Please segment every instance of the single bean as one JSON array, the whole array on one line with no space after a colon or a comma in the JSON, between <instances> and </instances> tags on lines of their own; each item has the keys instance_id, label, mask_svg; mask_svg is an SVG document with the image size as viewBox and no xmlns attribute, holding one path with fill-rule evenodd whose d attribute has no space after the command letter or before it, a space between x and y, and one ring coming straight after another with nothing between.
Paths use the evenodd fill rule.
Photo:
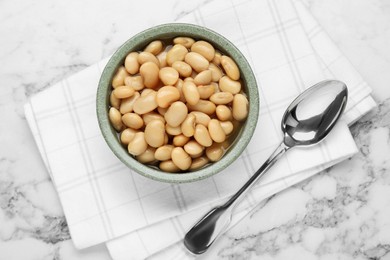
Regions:
<instances>
[{"instance_id":1,"label":"single bean","mask_svg":"<svg viewBox=\"0 0 390 260\"><path fill-rule=\"evenodd\" d=\"M203 153L204 149L204 147L194 140L192 140L190 141L184 145L184 149L191 157L194 156L198 157Z\"/></svg>"},{"instance_id":2,"label":"single bean","mask_svg":"<svg viewBox=\"0 0 390 260\"><path fill-rule=\"evenodd\" d=\"M222 148L221 144L214 143L212 146L206 148L206 155L209 160L213 162L219 161L222 157L224 153L224 149Z\"/></svg>"},{"instance_id":3,"label":"single bean","mask_svg":"<svg viewBox=\"0 0 390 260\"><path fill-rule=\"evenodd\" d=\"M182 61L176 61L172 64L172 68L173 68L178 71L179 75L182 77L187 77L191 76L192 72L192 67L186 63Z\"/></svg>"},{"instance_id":4,"label":"single bean","mask_svg":"<svg viewBox=\"0 0 390 260\"><path fill-rule=\"evenodd\" d=\"M142 163L150 163L156 160L154 156L154 154L156 149L152 147L148 147L143 153L137 156L136 157L137 160Z\"/></svg>"},{"instance_id":5,"label":"single bean","mask_svg":"<svg viewBox=\"0 0 390 260\"><path fill-rule=\"evenodd\" d=\"M233 59L225 55L222 55L221 60L221 64L224 70L229 77L233 80L238 80L240 77L240 72L237 65L236 64L233 60Z\"/></svg>"},{"instance_id":6,"label":"single bean","mask_svg":"<svg viewBox=\"0 0 390 260\"><path fill-rule=\"evenodd\" d=\"M219 66L221 63L221 58L222 56L220 52L219 51L215 51L215 54L213 59L212 62L214 64L217 66Z\"/></svg>"},{"instance_id":7,"label":"single bean","mask_svg":"<svg viewBox=\"0 0 390 260\"><path fill-rule=\"evenodd\" d=\"M205 70L201 72L194 77L194 83L197 85L205 85L210 84L212 76L212 74L211 70Z\"/></svg>"},{"instance_id":8,"label":"single bean","mask_svg":"<svg viewBox=\"0 0 390 260\"><path fill-rule=\"evenodd\" d=\"M232 118L232 113L229 107L228 107L224 105L218 105L216 108L216 113L217 117L220 121L224 121L231 120Z\"/></svg>"},{"instance_id":9,"label":"single bean","mask_svg":"<svg viewBox=\"0 0 390 260\"><path fill-rule=\"evenodd\" d=\"M194 44L195 40L189 37L177 37L173 40L174 44L180 44L189 49Z\"/></svg>"},{"instance_id":10,"label":"single bean","mask_svg":"<svg viewBox=\"0 0 390 260\"><path fill-rule=\"evenodd\" d=\"M188 52L187 48L180 44L175 44L167 53L166 60L168 65L171 66L176 61L183 61L185 57Z\"/></svg>"},{"instance_id":11,"label":"single bean","mask_svg":"<svg viewBox=\"0 0 390 260\"><path fill-rule=\"evenodd\" d=\"M133 107L135 102L140 96L139 92L135 92L134 95L128 98L122 99L119 110L122 113L120 114L125 114L133 111Z\"/></svg>"},{"instance_id":12,"label":"single bean","mask_svg":"<svg viewBox=\"0 0 390 260\"><path fill-rule=\"evenodd\" d=\"M144 123L142 119L139 114L133 113L127 113L122 116L122 121L126 126L131 128L134 129L139 129L143 127Z\"/></svg>"},{"instance_id":13,"label":"single bean","mask_svg":"<svg viewBox=\"0 0 390 260\"><path fill-rule=\"evenodd\" d=\"M156 41L153 41L146 46L144 50L145 52L149 52L153 54L153 55L157 55L161 52L163 48L163 44L162 41L158 40L154 40Z\"/></svg>"},{"instance_id":14,"label":"single bean","mask_svg":"<svg viewBox=\"0 0 390 260\"><path fill-rule=\"evenodd\" d=\"M193 105L197 104L198 103L200 99L200 95L196 86L192 81L185 81L183 84L183 89L182 87L183 94L188 104Z\"/></svg>"},{"instance_id":15,"label":"single bean","mask_svg":"<svg viewBox=\"0 0 390 260\"><path fill-rule=\"evenodd\" d=\"M174 136L182 134L181 126L180 125L175 127L173 127L168 124L166 124L165 128L167 133L170 135Z\"/></svg>"},{"instance_id":16,"label":"single bean","mask_svg":"<svg viewBox=\"0 0 390 260\"><path fill-rule=\"evenodd\" d=\"M193 111L189 114L193 114L195 117L195 123L197 124L201 124L205 126L206 128L208 125L210 120L211 120L210 116L202 112L198 111Z\"/></svg>"},{"instance_id":17,"label":"single bean","mask_svg":"<svg viewBox=\"0 0 390 260\"><path fill-rule=\"evenodd\" d=\"M223 76L219 81L219 89L225 92L229 92L233 94L234 95L240 92L241 90L241 83L238 81L233 80L227 76Z\"/></svg>"},{"instance_id":18,"label":"single bean","mask_svg":"<svg viewBox=\"0 0 390 260\"><path fill-rule=\"evenodd\" d=\"M133 106L133 111L138 114L140 115L145 114L154 110L158 106L156 100L157 92L152 90L152 91L143 96L142 95L136 100Z\"/></svg>"},{"instance_id":19,"label":"single bean","mask_svg":"<svg viewBox=\"0 0 390 260\"><path fill-rule=\"evenodd\" d=\"M158 120L162 122L164 124L165 124L165 120L163 116L157 113L152 111L152 112L147 113L142 115L143 120L145 124L146 125L150 123L150 122L154 120Z\"/></svg>"},{"instance_id":20,"label":"single bean","mask_svg":"<svg viewBox=\"0 0 390 260\"><path fill-rule=\"evenodd\" d=\"M162 68L167 66L166 58L167 52L168 51L164 51L162 52L156 56L159 61L160 66L158 67Z\"/></svg>"},{"instance_id":21,"label":"single bean","mask_svg":"<svg viewBox=\"0 0 390 260\"><path fill-rule=\"evenodd\" d=\"M234 128L232 122L230 121L224 121L220 122L220 124L222 128L226 135L228 135L232 133Z\"/></svg>"},{"instance_id":22,"label":"single bean","mask_svg":"<svg viewBox=\"0 0 390 260\"><path fill-rule=\"evenodd\" d=\"M164 144L165 132L165 126L163 122L159 120L153 120L146 125L145 130L145 139L148 144L152 147L156 148L161 146Z\"/></svg>"},{"instance_id":23,"label":"single bean","mask_svg":"<svg viewBox=\"0 0 390 260\"><path fill-rule=\"evenodd\" d=\"M159 82L159 68L155 63L151 62L147 62L143 64L142 64L140 68L140 73L142 77L145 87L150 88L154 88L158 86Z\"/></svg>"},{"instance_id":24,"label":"single bean","mask_svg":"<svg viewBox=\"0 0 390 260\"><path fill-rule=\"evenodd\" d=\"M112 86L114 89L120 86L122 86L124 85L124 81L127 76L129 76L129 75L124 66L120 66L117 71L112 80Z\"/></svg>"},{"instance_id":25,"label":"single bean","mask_svg":"<svg viewBox=\"0 0 390 260\"><path fill-rule=\"evenodd\" d=\"M119 108L121 104L121 100L114 95L113 90L110 95L110 106L115 107L116 109L120 109Z\"/></svg>"},{"instance_id":26,"label":"single bean","mask_svg":"<svg viewBox=\"0 0 390 260\"><path fill-rule=\"evenodd\" d=\"M180 94L179 90L175 87L171 86L164 86L158 90L156 98L158 106L163 108L167 108L174 102L180 99Z\"/></svg>"},{"instance_id":27,"label":"single bean","mask_svg":"<svg viewBox=\"0 0 390 260\"><path fill-rule=\"evenodd\" d=\"M119 132L122 128L123 124L121 118L121 113L116 108L112 107L109 110L109 119L111 123L115 130Z\"/></svg>"},{"instance_id":28,"label":"single bean","mask_svg":"<svg viewBox=\"0 0 390 260\"><path fill-rule=\"evenodd\" d=\"M143 89L145 87L143 81L142 76L138 75L136 76L129 76L125 78L125 85L132 87L134 90L139 91Z\"/></svg>"},{"instance_id":29,"label":"single bean","mask_svg":"<svg viewBox=\"0 0 390 260\"><path fill-rule=\"evenodd\" d=\"M154 156L157 160L162 161L170 160L171 158L171 154L174 147L173 145L164 145L156 149Z\"/></svg>"},{"instance_id":30,"label":"single bean","mask_svg":"<svg viewBox=\"0 0 390 260\"><path fill-rule=\"evenodd\" d=\"M210 136L214 142L220 143L226 140L226 135L220 124L220 122L216 119L211 119L209 123L208 128L210 135Z\"/></svg>"},{"instance_id":31,"label":"single bean","mask_svg":"<svg viewBox=\"0 0 390 260\"><path fill-rule=\"evenodd\" d=\"M207 147L211 146L213 142L210 136L209 132L205 126L201 124L197 124L199 125L196 125L194 136L195 140L201 145L205 147Z\"/></svg>"},{"instance_id":32,"label":"single bean","mask_svg":"<svg viewBox=\"0 0 390 260\"><path fill-rule=\"evenodd\" d=\"M120 137L121 143L125 145L128 145L130 141L134 138L135 135L138 131L131 128L127 128L121 132Z\"/></svg>"},{"instance_id":33,"label":"single bean","mask_svg":"<svg viewBox=\"0 0 390 260\"><path fill-rule=\"evenodd\" d=\"M219 92L214 94L210 97L210 101L217 105L224 105L230 103L232 100L233 102L233 95L229 92Z\"/></svg>"},{"instance_id":34,"label":"single bean","mask_svg":"<svg viewBox=\"0 0 390 260\"><path fill-rule=\"evenodd\" d=\"M182 122L181 127L182 132L184 136L190 137L194 135L195 129L195 115L191 114L188 114L185 120Z\"/></svg>"},{"instance_id":35,"label":"single bean","mask_svg":"<svg viewBox=\"0 0 390 260\"><path fill-rule=\"evenodd\" d=\"M205 70L208 69L209 65L209 61L201 55L198 53L194 52L190 52L185 55L185 62L190 65L193 69L194 70L199 73L200 72Z\"/></svg>"},{"instance_id":36,"label":"single bean","mask_svg":"<svg viewBox=\"0 0 390 260\"><path fill-rule=\"evenodd\" d=\"M244 120L247 116L249 111L248 110L248 101L246 97L242 94L237 94L234 96L232 108L233 112L233 118L238 121L240 121Z\"/></svg>"},{"instance_id":37,"label":"single bean","mask_svg":"<svg viewBox=\"0 0 390 260\"><path fill-rule=\"evenodd\" d=\"M213 63L210 63L209 68L209 69L211 72L211 80L214 82L219 82L219 80L223 75L223 74L220 68Z\"/></svg>"},{"instance_id":38,"label":"single bean","mask_svg":"<svg viewBox=\"0 0 390 260\"><path fill-rule=\"evenodd\" d=\"M186 105L182 102L181 101L177 101L173 103L172 103L165 114L164 117L167 123L173 127L178 126L183 122L186 117L188 113L188 109Z\"/></svg>"},{"instance_id":39,"label":"single bean","mask_svg":"<svg viewBox=\"0 0 390 260\"><path fill-rule=\"evenodd\" d=\"M201 85L197 87L199 94L201 99L209 99L211 95L213 95L215 92L214 87L211 85Z\"/></svg>"},{"instance_id":40,"label":"single bean","mask_svg":"<svg viewBox=\"0 0 390 260\"><path fill-rule=\"evenodd\" d=\"M128 147L128 152L133 155L136 156L137 156L145 152L148 147L144 137L144 132L137 132L132 140L129 142Z\"/></svg>"},{"instance_id":41,"label":"single bean","mask_svg":"<svg viewBox=\"0 0 390 260\"><path fill-rule=\"evenodd\" d=\"M179 74L177 70L171 67L165 67L159 70L159 76L164 85L174 85L177 81L179 77Z\"/></svg>"},{"instance_id":42,"label":"single bean","mask_svg":"<svg viewBox=\"0 0 390 260\"><path fill-rule=\"evenodd\" d=\"M179 172L180 170L180 168L175 165L172 160L166 160L168 161L164 161L159 164L159 168L165 172L174 173Z\"/></svg>"},{"instance_id":43,"label":"single bean","mask_svg":"<svg viewBox=\"0 0 390 260\"><path fill-rule=\"evenodd\" d=\"M194 52L201 54L204 57L209 61L213 60L215 54L215 50L213 46L209 43L205 41L199 40L201 41L196 41L191 47L191 51Z\"/></svg>"},{"instance_id":44,"label":"single bean","mask_svg":"<svg viewBox=\"0 0 390 260\"><path fill-rule=\"evenodd\" d=\"M192 160L190 156L186 153L182 147L176 147L174 148L173 148L171 156L172 158L173 163L177 166L182 170L187 170L191 166Z\"/></svg>"},{"instance_id":45,"label":"single bean","mask_svg":"<svg viewBox=\"0 0 390 260\"><path fill-rule=\"evenodd\" d=\"M126 86L120 86L114 89L113 92L116 97L120 99L122 99L130 97L135 93L135 90L131 87L124 85Z\"/></svg>"},{"instance_id":46,"label":"single bean","mask_svg":"<svg viewBox=\"0 0 390 260\"><path fill-rule=\"evenodd\" d=\"M205 166L209 161L207 157L206 156L203 156L199 157L193 160L191 165L189 169L190 171L194 171L199 169Z\"/></svg>"},{"instance_id":47,"label":"single bean","mask_svg":"<svg viewBox=\"0 0 390 260\"><path fill-rule=\"evenodd\" d=\"M194 105L188 104L188 109L191 111L199 111L205 113L209 115L212 115L215 111L216 107L214 103L210 101L206 100L199 100L197 104Z\"/></svg>"},{"instance_id":48,"label":"single bean","mask_svg":"<svg viewBox=\"0 0 390 260\"><path fill-rule=\"evenodd\" d=\"M138 59L138 53L136 52L132 52L128 54L125 59L125 67L127 72L133 75L137 73L138 73L140 65L139 66Z\"/></svg>"},{"instance_id":49,"label":"single bean","mask_svg":"<svg viewBox=\"0 0 390 260\"><path fill-rule=\"evenodd\" d=\"M159 61L156 56L149 52L144 52L146 51L139 53L137 60L140 65L141 65L147 62L151 62L155 63L158 67L160 66Z\"/></svg>"},{"instance_id":50,"label":"single bean","mask_svg":"<svg viewBox=\"0 0 390 260\"><path fill-rule=\"evenodd\" d=\"M181 147L185 145L190 139L190 138L185 136L182 134L174 136L173 141L173 145L177 147Z\"/></svg>"},{"instance_id":51,"label":"single bean","mask_svg":"<svg viewBox=\"0 0 390 260\"><path fill-rule=\"evenodd\" d=\"M166 132L164 135L164 145L168 144L169 140L168 134Z\"/></svg>"}]
</instances>

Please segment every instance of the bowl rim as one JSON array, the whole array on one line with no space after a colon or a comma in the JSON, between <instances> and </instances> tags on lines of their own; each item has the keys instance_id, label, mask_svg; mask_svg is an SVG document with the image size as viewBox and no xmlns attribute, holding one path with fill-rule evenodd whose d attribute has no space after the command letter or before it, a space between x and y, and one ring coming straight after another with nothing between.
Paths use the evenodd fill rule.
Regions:
<instances>
[{"instance_id":1,"label":"bowl rim","mask_svg":"<svg viewBox=\"0 0 390 260\"><path fill-rule=\"evenodd\" d=\"M257 83L253 72L247 60L238 48L222 35L207 28L197 25L186 23L168 23L155 26L145 30L135 35L122 44L111 57L107 63L102 73L98 84L96 100L96 110L99 127L106 142L109 147L118 159L132 170L148 178L162 182L173 183L186 183L201 180L209 177L223 170L237 159L245 149L252 137L257 123L259 112L259 97ZM187 36L199 40L203 39L211 43L215 48L220 50L230 56L237 64L240 70L241 76L245 82L245 92L249 100L249 113L239 133L222 159L206 167L196 171L185 173L166 173L148 166L139 162L130 155L120 142L115 131L111 125L108 118L109 96L108 94L111 89L111 80L118 67L122 65L127 54L132 51L140 50L153 40L167 38L172 38L180 36Z\"/></svg>"}]
</instances>

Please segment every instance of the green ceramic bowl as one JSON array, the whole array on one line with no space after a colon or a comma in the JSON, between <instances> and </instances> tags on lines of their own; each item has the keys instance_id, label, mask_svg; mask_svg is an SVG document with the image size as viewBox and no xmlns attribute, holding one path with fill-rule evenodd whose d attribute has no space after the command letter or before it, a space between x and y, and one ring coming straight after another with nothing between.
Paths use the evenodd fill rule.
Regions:
<instances>
[{"instance_id":1,"label":"green ceramic bowl","mask_svg":"<svg viewBox=\"0 0 390 260\"><path fill-rule=\"evenodd\" d=\"M97 117L102 134L108 145L115 155L126 165L133 170L142 175L151 179L164 182L177 183L182 183L200 180L211 176L221 171L233 162L243 151L249 142L254 132L258 118L259 110L259 98L257 84L253 73L247 61L239 50L229 41L219 34L209 29L197 25L173 23L174 24L165 24L153 27L138 34L128 40L116 51L108 62L101 76L97 92ZM111 89L111 80L118 67L123 64L126 56L129 52L142 50L147 44L154 40L163 39L172 39L178 36L186 36L191 37L197 40L204 40L209 42L218 50L234 59L240 70L244 90L249 99L249 114L240 131L229 149L220 161L210 164L203 168L193 172L173 174L164 172L158 169L140 163L127 153L127 149L121 145L116 132L111 125L108 118L109 102L109 96Z\"/></svg>"}]
</instances>

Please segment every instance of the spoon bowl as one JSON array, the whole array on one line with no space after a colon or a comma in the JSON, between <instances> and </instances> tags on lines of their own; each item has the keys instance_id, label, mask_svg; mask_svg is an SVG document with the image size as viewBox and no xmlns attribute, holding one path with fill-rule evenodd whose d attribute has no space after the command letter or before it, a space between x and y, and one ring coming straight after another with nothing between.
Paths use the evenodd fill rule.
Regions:
<instances>
[{"instance_id":1,"label":"spoon bowl","mask_svg":"<svg viewBox=\"0 0 390 260\"><path fill-rule=\"evenodd\" d=\"M289 105L284 114L282 120L281 127L284 134L284 144L289 147L298 146L306 146L316 144L325 138L332 129L344 110L348 96L348 90L346 86L343 82L335 80L327 80L317 83L305 91L300 95Z\"/></svg>"},{"instance_id":2,"label":"spoon bowl","mask_svg":"<svg viewBox=\"0 0 390 260\"><path fill-rule=\"evenodd\" d=\"M343 82L335 80L325 80L314 85L299 95L288 107L282 118L281 128L284 134L283 140L280 144L265 162L247 182L226 203L211 210L190 229L185 236L184 240L184 244L189 251L194 254L202 254L208 249L217 238L230 225L232 211L239 202L244 198L246 194L278 159L288 150L296 146L308 146L316 144L323 140L327 136L341 116L346 106L348 95L348 91L346 86Z\"/></svg>"}]
</instances>

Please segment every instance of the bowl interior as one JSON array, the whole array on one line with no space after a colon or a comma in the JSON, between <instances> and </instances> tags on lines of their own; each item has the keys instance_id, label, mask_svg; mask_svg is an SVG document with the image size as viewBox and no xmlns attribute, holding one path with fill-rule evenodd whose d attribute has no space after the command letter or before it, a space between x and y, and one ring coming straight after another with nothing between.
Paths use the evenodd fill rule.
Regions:
<instances>
[{"instance_id":1,"label":"bowl interior","mask_svg":"<svg viewBox=\"0 0 390 260\"><path fill-rule=\"evenodd\" d=\"M100 128L105 139L108 145L113 152L123 163L143 176L156 180L166 182L181 183L195 181L209 177L221 171L234 161L242 152L249 142L254 132L258 117L259 109L259 99L256 81L253 73L247 61L241 53L232 43L222 36L215 32L203 27L195 25L174 23L175 24L165 24L154 27L144 31L136 35L124 43L113 55L108 62L102 73L99 84L97 94L97 115ZM241 127L240 131L228 150L220 161L216 162L196 171L185 173L167 173L155 168L142 164L129 155L126 148L122 146L117 136L117 133L111 125L108 118L109 100L109 94L111 90L111 80L119 66L123 64L125 58L129 52L142 50L147 44L154 40L169 40L178 36L186 36L194 38L196 40L204 40L210 43L224 54L230 56L237 64L240 70L244 91L247 95L249 102L249 112L246 120Z\"/></svg>"}]
</instances>

